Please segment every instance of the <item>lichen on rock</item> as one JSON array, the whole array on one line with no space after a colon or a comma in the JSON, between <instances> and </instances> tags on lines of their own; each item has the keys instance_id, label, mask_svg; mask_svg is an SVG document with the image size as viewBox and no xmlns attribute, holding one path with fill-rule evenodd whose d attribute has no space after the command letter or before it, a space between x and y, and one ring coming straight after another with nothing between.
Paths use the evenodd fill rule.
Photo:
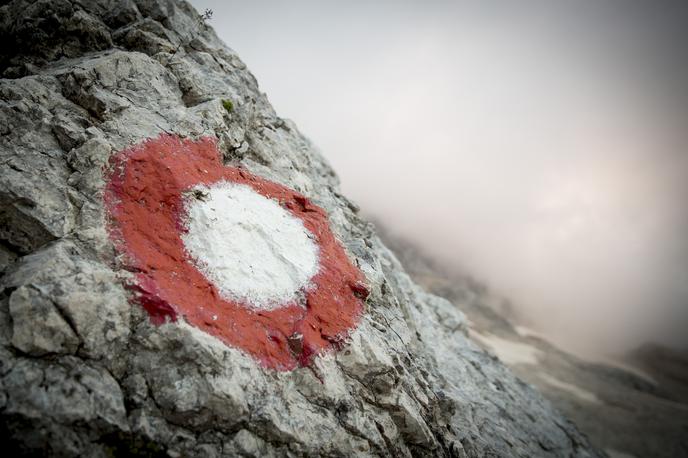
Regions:
<instances>
[{"instance_id":1,"label":"lichen on rock","mask_svg":"<svg viewBox=\"0 0 688 458\"><path fill-rule=\"evenodd\" d=\"M354 205L340 193L335 172L292 122L279 118L236 53L223 44L188 3L177 0L142 0L40 1L12 0L0 6L0 259L0 407L3 433L14 452L63 456L156 455L163 456L599 456L584 437L538 393L466 337L463 314L452 303L424 292L412 282ZM309 366L281 372L266 368L253 358L183 321L154 325L127 286L133 277L107 234L103 196L107 165L116 152L164 133L195 139L214 136L224 162L300 192L327 213L332 230L354 264L365 274L369 294L361 320L337 352L320 353Z\"/></svg>"}]
</instances>

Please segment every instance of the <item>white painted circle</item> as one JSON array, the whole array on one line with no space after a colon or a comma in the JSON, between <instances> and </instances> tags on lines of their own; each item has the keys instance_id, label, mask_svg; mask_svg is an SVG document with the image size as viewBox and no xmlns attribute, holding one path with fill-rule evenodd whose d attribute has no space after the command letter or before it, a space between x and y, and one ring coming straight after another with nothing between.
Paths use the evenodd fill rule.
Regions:
<instances>
[{"instance_id":1,"label":"white painted circle","mask_svg":"<svg viewBox=\"0 0 688 458\"><path fill-rule=\"evenodd\" d=\"M310 280L318 271L318 247L312 234L304 226L302 221L280 206L275 200L264 197L247 185L223 181L212 185L195 187L185 200L187 233L181 235L183 242L195 265L216 287L224 299L242 302L252 307L265 310L272 310L297 299L300 293L309 287Z\"/></svg>"}]
</instances>

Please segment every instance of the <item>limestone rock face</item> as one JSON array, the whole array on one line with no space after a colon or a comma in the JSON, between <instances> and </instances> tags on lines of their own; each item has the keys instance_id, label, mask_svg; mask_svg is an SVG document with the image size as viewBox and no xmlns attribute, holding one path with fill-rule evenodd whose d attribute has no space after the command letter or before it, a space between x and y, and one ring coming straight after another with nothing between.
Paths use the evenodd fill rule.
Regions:
<instances>
[{"instance_id":1,"label":"limestone rock face","mask_svg":"<svg viewBox=\"0 0 688 458\"><path fill-rule=\"evenodd\" d=\"M279 118L238 56L218 39L189 4L174 0L12 0L0 6L0 372L1 432L14 452L60 456L354 456L598 456L584 437L537 392L466 338L464 315L453 304L420 290L378 238L372 226L358 215L356 206L339 193L336 174L292 122ZM363 317L340 351L318 356L311 366L284 373L264 368L252 358L183 322L154 325L124 287L131 274L123 270L105 229L103 169L114 152L165 132L187 137L215 136L226 164L241 165L256 174L298 190L327 211L334 232L354 262L365 273L370 291ZM232 110L224 108L222 100L232 100Z\"/></svg>"}]
</instances>

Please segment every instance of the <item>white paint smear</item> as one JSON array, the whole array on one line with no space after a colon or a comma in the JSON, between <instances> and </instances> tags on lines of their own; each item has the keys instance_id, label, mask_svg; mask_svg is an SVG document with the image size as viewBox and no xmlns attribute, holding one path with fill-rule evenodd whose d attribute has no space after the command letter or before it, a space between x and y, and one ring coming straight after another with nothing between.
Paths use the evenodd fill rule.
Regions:
<instances>
[{"instance_id":1,"label":"white paint smear","mask_svg":"<svg viewBox=\"0 0 688 458\"><path fill-rule=\"evenodd\" d=\"M249 186L223 181L209 187L205 186L196 187L186 200L187 226L188 232L181 237L196 266L216 287L223 298L243 302L252 307L265 310L271 310L298 299L299 293L307 289L318 268L318 247L314 241L314 237L304 226L302 221L280 206L278 202L260 195Z\"/></svg>"}]
</instances>

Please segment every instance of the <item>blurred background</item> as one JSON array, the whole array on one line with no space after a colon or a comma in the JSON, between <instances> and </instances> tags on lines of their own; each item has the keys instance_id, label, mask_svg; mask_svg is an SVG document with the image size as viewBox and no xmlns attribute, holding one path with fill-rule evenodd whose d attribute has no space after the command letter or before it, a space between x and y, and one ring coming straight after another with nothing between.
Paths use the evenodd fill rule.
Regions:
<instances>
[{"instance_id":1,"label":"blurred background","mask_svg":"<svg viewBox=\"0 0 688 458\"><path fill-rule=\"evenodd\" d=\"M688 349L688 2L680 1L605 0L492 2L318 1L229 2L193 0L195 8L215 11L210 24L249 66L281 117L291 118L320 149L339 174L344 192L395 236L406 239L449 270L477 278L509 301L510 314L560 347L580 355L604 355L623 352L650 341Z\"/></svg>"}]
</instances>

